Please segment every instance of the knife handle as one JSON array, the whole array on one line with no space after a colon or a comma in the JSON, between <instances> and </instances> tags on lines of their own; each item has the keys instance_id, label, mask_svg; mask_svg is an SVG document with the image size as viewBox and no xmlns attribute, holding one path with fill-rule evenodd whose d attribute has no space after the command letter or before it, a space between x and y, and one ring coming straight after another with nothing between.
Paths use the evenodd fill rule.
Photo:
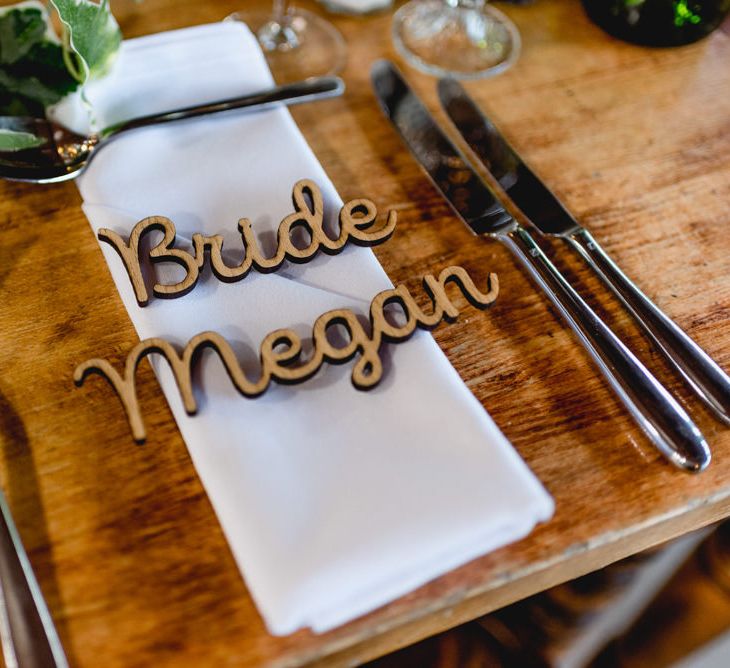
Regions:
<instances>
[{"instance_id":1,"label":"knife handle","mask_svg":"<svg viewBox=\"0 0 730 668\"><path fill-rule=\"evenodd\" d=\"M619 268L587 230L582 229L565 238L582 256L604 282L622 302L670 362L685 379L696 393L715 413L724 422L730 424L730 377L673 321L652 302Z\"/></svg>"},{"instance_id":2,"label":"knife handle","mask_svg":"<svg viewBox=\"0 0 730 668\"><path fill-rule=\"evenodd\" d=\"M0 638L2 642L2 652L6 668L68 668L68 663L52 620L14 523L5 497L0 490Z\"/></svg>"},{"instance_id":3,"label":"knife handle","mask_svg":"<svg viewBox=\"0 0 730 668\"><path fill-rule=\"evenodd\" d=\"M678 403L585 302L541 250L528 231L518 224L495 236L520 259L569 323L627 409L660 452L676 466L694 472L699 472L709 464L711 455L703 435Z\"/></svg>"}]
</instances>

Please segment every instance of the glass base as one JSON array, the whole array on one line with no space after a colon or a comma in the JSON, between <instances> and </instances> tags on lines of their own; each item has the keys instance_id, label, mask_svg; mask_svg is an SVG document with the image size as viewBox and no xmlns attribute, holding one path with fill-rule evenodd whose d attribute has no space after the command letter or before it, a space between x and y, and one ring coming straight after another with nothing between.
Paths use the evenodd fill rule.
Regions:
<instances>
[{"instance_id":1,"label":"glass base","mask_svg":"<svg viewBox=\"0 0 730 668\"><path fill-rule=\"evenodd\" d=\"M518 58L521 44L519 32L512 22L501 12L488 5L472 7L451 6L443 0L412 0L396 12L393 21L393 39L396 47L409 63L426 73L465 79L485 78L499 74L509 68Z\"/></svg>"},{"instance_id":2,"label":"glass base","mask_svg":"<svg viewBox=\"0 0 730 668\"><path fill-rule=\"evenodd\" d=\"M276 22L270 13L242 11L229 15L226 20L237 20L246 23L257 37L277 84L284 84L302 80L312 77L335 75L343 69L346 62L346 45L343 37L333 25L313 13L299 9L290 9L286 15L286 21Z\"/></svg>"}]
</instances>

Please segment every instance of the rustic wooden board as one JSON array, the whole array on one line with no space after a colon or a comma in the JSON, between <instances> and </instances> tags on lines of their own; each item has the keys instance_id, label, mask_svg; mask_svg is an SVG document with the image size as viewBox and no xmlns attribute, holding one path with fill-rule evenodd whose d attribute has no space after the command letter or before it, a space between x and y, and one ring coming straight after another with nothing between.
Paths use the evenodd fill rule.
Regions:
<instances>
[{"instance_id":1,"label":"rustic wooden board","mask_svg":"<svg viewBox=\"0 0 730 668\"><path fill-rule=\"evenodd\" d=\"M344 199L370 196L381 211L396 207L400 222L392 239L375 251L394 282L417 287L420 276L456 263L484 285L489 270L499 273L502 294L488 314L471 311L453 325L436 330L435 337L469 386L557 500L556 517L524 541L472 562L367 617L320 637L304 631L282 639L268 636L251 601L170 414L148 367L140 372L140 396L147 407L148 444L134 447L118 405L96 387L73 388L73 368L93 350L104 350L118 364L137 340L71 184L41 187L1 182L0 216L0 479L72 663L83 666L343 664L373 657L730 514L730 432L705 413L625 315L565 247L549 252L641 357L680 396L711 442L715 458L709 470L694 478L663 463L619 405L573 337L501 246L474 238L449 211L380 114L369 88L369 65L376 56L394 57L387 15L335 19L351 45L344 98L296 108L293 115ZM730 357L730 34L718 32L702 43L674 50L647 50L615 41L587 22L576 0L539 0L533 6L505 8L523 32L524 52L515 69L496 79L467 85L516 146L644 290L728 370ZM124 32L130 36L217 20L244 4L239 1L146 0L114 3ZM434 80L403 68L435 111Z\"/></svg>"}]
</instances>

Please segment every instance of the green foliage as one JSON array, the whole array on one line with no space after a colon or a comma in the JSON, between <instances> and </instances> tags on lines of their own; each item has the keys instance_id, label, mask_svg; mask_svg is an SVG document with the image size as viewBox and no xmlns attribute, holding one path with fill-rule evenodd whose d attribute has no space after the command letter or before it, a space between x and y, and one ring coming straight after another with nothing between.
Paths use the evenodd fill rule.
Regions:
<instances>
[{"instance_id":1,"label":"green foliage","mask_svg":"<svg viewBox=\"0 0 730 668\"><path fill-rule=\"evenodd\" d=\"M117 23L110 11L108 0L102 0L98 5L88 0L51 0L65 28L64 45L69 48L82 67L76 68L73 59L67 59L66 63L74 76L82 83L91 77L101 76L108 71L121 42L121 33Z\"/></svg>"},{"instance_id":2,"label":"green foliage","mask_svg":"<svg viewBox=\"0 0 730 668\"><path fill-rule=\"evenodd\" d=\"M77 88L78 83L71 75L64 64L62 47L48 29L48 17L44 7L38 3L24 3L19 6L9 8L0 15L0 115L43 115L46 108Z\"/></svg>"},{"instance_id":3,"label":"green foliage","mask_svg":"<svg viewBox=\"0 0 730 668\"><path fill-rule=\"evenodd\" d=\"M0 151L5 152L12 152L19 151L40 146L44 144L45 140L30 133L14 131L0 128Z\"/></svg>"},{"instance_id":4,"label":"green foliage","mask_svg":"<svg viewBox=\"0 0 730 668\"><path fill-rule=\"evenodd\" d=\"M121 32L110 10L108 0L102 0L98 3L87 0L49 0L58 13L63 29L61 41L53 32L45 6L35 0L12 6L0 9L0 115L19 116L44 116L47 108L82 86L88 79L101 76L107 72L121 44ZM20 150L38 145L41 141L29 134L3 130L0 134L0 151Z\"/></svg>"}]
</instances>

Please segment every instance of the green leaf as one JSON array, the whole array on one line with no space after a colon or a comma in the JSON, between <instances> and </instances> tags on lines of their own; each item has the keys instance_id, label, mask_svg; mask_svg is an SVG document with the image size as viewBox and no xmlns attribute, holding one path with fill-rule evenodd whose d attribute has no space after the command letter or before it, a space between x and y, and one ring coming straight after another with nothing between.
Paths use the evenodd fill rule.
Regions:
<instances>
[{"instance_id":1,"label":"green leaf","mask_svg":"<svg viewBox=\"0 0 730 668\"><path fill-rule=\"evenodd\" d=\"M46 34L46 22L42 8L29 7L24 9L15 9L7 12L0 17L0 64L11 64L16 62L26 55L35 44L43 40Z\"/></svg>"},{"instance_id":2,"label":"green leaf","mask_svg":"<svg viewBox=\"0 0 730 668\"><path fill-rule=\"evenodd\" d=\"M37 147L47 143L45 139L36 136L30 133L14 131L0 128L0 152L14 152Z\"/></svg>"},{"instance_id":3,"label":"green leaf","mask_svg":"<svg viewBox=\"0 0 730 668\"><path fill-rule=\"evenodd\" d=\"M106 73L111 65L121 42L121 33L119 27L110 10L108 0L101 0L99 4L86 0L50 0L58 13L66 32L67 45L79 60L80 68L70 59L66 58L66 65L81 83L93 77L98 77Z\"/></svg>"},{"instance_id":4,"label":"green leaf","mask_svg":"<svg viewBox=\"0 0 730 668\"><path fill-rule=\"evenodd\" d=\"M9 72L0 69L0 87L10 93L14 93L24 98L39 102L45 107L59 101L64 94L56 89L46 85L35 76L18 77L8 73Z\"/></svg>"},{"instance_id":5,"label":"green leaf","mask_svg":"<svg viewBox=\"0 0 730 668\"><path fill-rule=\"evenodd\" d=\"M63 62L63 51L60 44L48 26L48 16L43 5L36 2L29 2L0 10L0 115L44 115L46 107L57 102L67 94L77 88L78 84L68 72Z\"/></svg>"}]
</instances>

